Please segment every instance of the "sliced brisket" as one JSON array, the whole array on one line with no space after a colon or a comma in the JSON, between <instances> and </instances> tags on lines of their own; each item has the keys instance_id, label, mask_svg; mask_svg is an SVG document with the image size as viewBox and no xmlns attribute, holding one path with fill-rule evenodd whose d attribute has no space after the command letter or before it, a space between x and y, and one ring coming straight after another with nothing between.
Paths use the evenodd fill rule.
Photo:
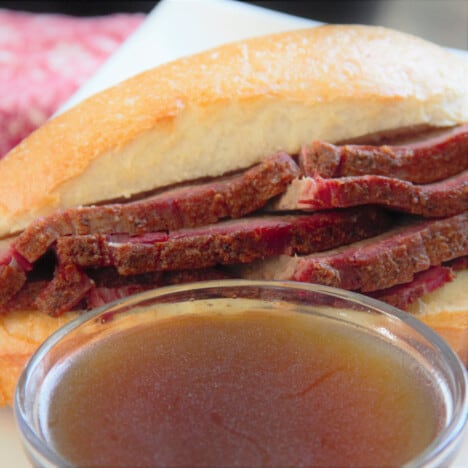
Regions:
<instances>
[{"instance_id":1,"label":"sliced brisket","mask_svg":"<svg viewBox=\"0 0 468 468\"><path fill-rule=\"evenodd\" d=\"M299 173L299 169L292 158L283 152L266 159L243 173L222 179L176 189L145 199L128 203L118 203L107 205L74 208L56 213L33 222L18 238L14 244L15 249L30 262L37 260L58 237L68 235L81 235L97 233L125 233L130 235L161 230L173 230L185 227L192 227L214 223L223 218L237 218L261 208L271 198L285 191L288 185Z\"/></svg>"},{"instance_id":2,"label":"sliced brisket","mask_svg":"<svg viewBox=\"0 0 468 468\"><path fill-rule=\"evenodd\" d=\"M56 269L53 280L46 286L36 298L34 302L38 309L48 313L50 315L57 316L71 309L81 301L94 286L94 282L78 267L72 264L63 265L59 264Z\"/></svg>"},{"instance_id":3,"label":"sliced brisket","mask_svg":"<svg viewBox=\"0 0 468 468\"><path fill-rule=\"evenodd\" d=\"M100 287L92 288L89 292L86 299L87 304L90 309L103 306L111 302L142 292L151 288L152 287L144 284L129 284L129 285L117 287ZM156 283L153 287L158 287L160 285ZM53 315L57 315L56 311Z\"/></svg>"},{"instance_id":4,"label":"sliced brisket","mask_svg":"<svg viewBox=\"0 0 468 468\"><path fill-rule=\"evenodd\" d=\"M87 308L89 309L102 306L115 300L124 298L129 296L152 288L175 284L188 283L198 281L202 281L228 278L228 276L220 270L211 268L201 269L185 270L161 273L158 275L138 275L130 282L124 285L121 281L133 277L129 276L122 277L117 274L113 284L102 284L91 289L86 297ZM154 280L153 282L148 281L149 276L153 276ZM146 281L138 279L143 276L147 276ZM118 281L122 284L117 285Z\"/></svg>"},{"instance_id":5,"label":"sliced brisket","mask_svg":"<svg viewBox=\"0 0 468 468\"><path fill-rule=\"evenodd\" d=\"M368 293L370 296L385 302L401 309L406 310L410 304L427 293L434 291L455 278L455 274L451 268L443 266L436 266L416 274L412 282L401 284L385 289Z\"/></svg>"},{"instance_id":6,"label":"sliced brisket","mask_svg":"<svg viewBox=\"0 0 468 468\"><path fill-rule=\"evenodd\" d=\"M104 287L105 288L117 288L135 285L156 285L161 283L163 274L162 272L157 271L138 275L126 276L119 275L116 269L112 267L86 270L86 274L91 278L94 283L96 288Z\"/></svg>"},{"instance_id":7,"label":"sliced brisket","mask_svg":"<svg viewBox=\"0 0 468 468\"><path fill-rule=\"evenodd\" d=\"M292 257L280 256L240 268L240 275L247 278L293 280L323 284L350 290L357 290L365 292L389 288L395 285L412 281L415 273L426 270L431 266L439 265L443 262L468 254L468 212L451 217L437 220L415 222L393 229L385 234L333 250L301 257Z\"/></svg>"},{"instance_id":8,"label":"sliced brisket","mask_svg":"<svg viewBox=\"0 0 468 468\"><path fill-rule=\"evenodd\" d=\"M261 216L227 221L200 228L184 229L167 234L158 233L132 237L128 236L95 234L91 235L62 237L58 239L56 250L60 263L74 263L83 267L92 267L115 266L121 275L130 275L154 271L200 268L221 264L244 263L274 255L283 254L292 255L298 253L302 254L329 249L380 233L390 225L391 219L388 214L374 207L360 207L355 209L337 210L309 215L273 216Z\"/></svg>"},{"instance_id":9,"label":"sliced brisket","mask_svg":"<svg viewBox=\"0 0 468 468\"><path fill-rule=\"evenodd\" d=\"M18 267L18 266L14 259L7 264L0 265L0 304L3 304L7 302L22 288L26 281L27 277L25 271Z\"/></svg>"},{"instance_id":10,"label":"sliced brisket","mask_svg":"<svg viewBox=\"0 0 468 468\"><path fill-rule=\"evenodd\" d=\"M164 285L227 277L227 273L217 265L232 265L232 275L257 279L277 279L313 282L364 292L404 309L418 297L450 281L456 267L466 268L468 249L468 124L450 130L439 136L422 142L396 146L349 145L339 146L316 142L301 151L299 163L307 178L288 154L280 153L270 157L243 173L180 187L131 202L72 208L35 221L13 241L0 244L0 313L17 308L38 308L56 317L67 310L92 308L137 292ZM395 216L381 207L417 215L443 219L425 220L408 216L405 224L381 234L395 224ZM316 213L286 214L258 214L270 200L269 211L320 211ZM48 271L47 275L35 274L35 270ZM441 265L452 260L454 265Z\"/></svg>"},{"instance_id":11,"label":"sliced brisket","mask_svg":"<svg viewBox=\"0 0 468 468\"><path fill-rule=\"evenodd\" d=\"M376 204L401 211L426 217L442 217L461 213L468 210L468 171L464 171L456 176L433 184L417 185L394 178L373 175L365 176L344 177L333 179L319 177L297 179L292 182L285 193L272 203L272 210L305 210L313 211L325 209L340 208L368 204Z\"/></svg>"},{"instance_id":12,"label":"sliced brisket","mask_svg":"<svg viewBox=\"0 0 468 468\"><path fill-rule=\"evenodd\" d=\"M11 247L9 242L5 241L0 241L0 304L5 304L22 288L26 281L27 277L27 272L31 270L32 266L29 262L26 261Z\"/></svg>"},{"instance_id":13,"label":"sliced brisket","mask_svg":"<svg viewBox=\"0 0 468 468\"><path fill-rule=\"evenodd\" d=\"M441 135L418 142L399 146L346 145L338 146L319 141L312 143L312 145L303 147L299 156L299 163L305 175L310 176L319 175L323 177L340 177L372 174L393 177L421 184L437 181L454 175L468 168L468 123L448 130Z\"/></svg>"},{"instance_id":14,"label":"sliced brisket","mask_svg":"<svg viewBox=\"0 0 468 468\"><path fill-rule=\"evenodd\" d=\"M213 268L175 271L167 272L154 272L140 275L122 276L113 268L106 268L85 272L73 265L65 268L60 267L56 268L54 277L50 280L28 281L21 290L8 301L0 305L0 314L5 314L17 310L41 310L53 316L58 316L70 309L88 310L108 303L152 288L175 284L229 278L228 274L222 270Z\"/></svg>"},{"instance_id":15,"label":"sliced brisket","mask_svg":"<svg viewBox=\"0 0 468 468\"><path fill-rule=\"evenodd\" d=\"M449 267L454 271L459 271L463 270L468 269L468 256L463 256L465 257L460 257L455 259L448 262L444 265Z\"/></svg>"},{"instance_id":16,"label":"sliced brisket","mask_svg":"<svg viewBox=\"0 0 468 468\"><path fill-rule=\"evenodd\" d=\"M37 307L35 303L36 297L46 288L49 283L50 282L42 280L40 281L29 281L8 301L0 305L0 314L5 314L14 311L20 311L37 310Z\"/></svg>"}]
</instances>

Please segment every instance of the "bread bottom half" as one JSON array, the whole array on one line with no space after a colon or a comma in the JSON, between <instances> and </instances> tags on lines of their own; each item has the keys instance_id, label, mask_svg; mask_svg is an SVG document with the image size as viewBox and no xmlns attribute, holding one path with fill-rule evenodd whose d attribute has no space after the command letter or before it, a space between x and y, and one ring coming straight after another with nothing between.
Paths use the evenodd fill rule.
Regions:
<instances>
[{"instance_id":1,"label":"bread bottom half","mask_svg":"<svg viewBox=\"0 0 468 468\"><path fill-rule=\"evenodd\" d=\"M59 328L71 320L79 316L79 312L69 312L58 318L54 318L36 311L16 311L5 315L0 315L0 406L10 405L13 399L15 386L22 369L31 356L43 341ZM454 280L435 291L427 294L421 298L411 306L410 312L442 336L456 352L468 368L468 270L458 272Z\"/></svg>"}]
</instances>

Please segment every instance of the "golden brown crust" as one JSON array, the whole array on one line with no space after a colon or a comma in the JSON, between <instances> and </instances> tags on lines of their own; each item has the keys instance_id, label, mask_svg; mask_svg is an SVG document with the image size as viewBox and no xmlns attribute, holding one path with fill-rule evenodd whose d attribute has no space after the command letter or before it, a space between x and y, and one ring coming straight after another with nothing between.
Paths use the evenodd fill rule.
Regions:
<instances>
[{"instance_id":1,"label":"golden brown crust","mask_svg":"<svg viewBox=\"0 0 468 468\"><path fill-rule=\"evenodd\" d=\"M452 347L457 353L468 369L468 270L463 270L456 273L456 278L442 287L432 292L425 295L414 303L410 308L409 312L413 314L430 327L438 332Z\"/></svg>"},{"instance_id":2,"label":"golden brown crust","mask_svg":"<svg viewBox=\"0 0 468 468\"><path fill-rule=\"evenodd\" d=\"M448 342L452 348L458 355L466 367L468 368L468 309L462 312L454 313L446 312L433 315L421 316L420 319L428 326L434 330Z\"/></svg>"},{"instance_id":3,"label":"golden brown crust","mask_svg":"<svg viewBox=\"0 0 468 468\"><path fill-rule=\"evenodd\" d=\"M139 75L88 100L48 123L12 151L0 163L0 236L20 230L34 218L58 208L86 204L131 194L194 178L215 175L250 165L272 152L281 149L295 153L304 142L321 139L333 142L383 130L423 124L446 126L468 120L468 62L432 44L405 34L377 27L353 26L325 26L240 42L170 63Z\"/></svg>"},{"instance_id":4,"label":"golden brown crust","mask_svg":"<svg viewBox=\"0 0 468 468\"><path fill-rule=\"evenodd\" d=\"M16 383L22 368L41 343L61 326L77 316L77 313L68 313L59 318L53 318L45 314L37 312L18 311L0 316L0 407L11 404Z\"/></svg>"}]
</instances>

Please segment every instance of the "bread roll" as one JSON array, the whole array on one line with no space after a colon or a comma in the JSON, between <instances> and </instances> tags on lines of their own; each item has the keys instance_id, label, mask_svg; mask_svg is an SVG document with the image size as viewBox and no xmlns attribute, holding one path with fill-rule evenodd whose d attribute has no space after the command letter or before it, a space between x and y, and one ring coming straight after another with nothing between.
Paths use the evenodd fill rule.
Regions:
<instances>
[{"instance_id":1,"label":"bread roll","mask_svg":"<svg viewBox=\"0 0 468 468\"><path fill-rule=\"evenodd\" d=\"M457 353L466 366L468 366L468 270L464 270L456 273L455 280L446 284L442 287L421 297L414 303L410 305L408 312L412 313L427 325L439 333L452 347Z\"/></svg>"},{"instance_id":2,"label":"bread roll","mask_svg":"<svg viewBox=\"0 0 468 468\"><path fill-rule=\"evenodd\" d=\"M10 152L0 163L0 236L5 238L22 230L33 220L59 209L130 197L177 183L210 176L217 176L246 167L281 149L295 155L303 144L320 139L333 143L375 133L422 126L443 127L468 122L468 60L416 37L379 27L357 26L324 26L311 29L278 34L230 44L155 68L96 95L47 123ZM56 319L35 311L17 311L0 316L0 405L11 403L15 383L22 366L40 343L59 327L77 315L74 311ZM468 365L468 274L462 270L454 281L420 299L411 311L445 337Z\"/></svg>"},{"instance_id":3,"label":"bread roll","mask_svg":"<svg viewBox=\"0 0 468 468\"><path fill-rule=\"evenodd\" d=\"M264 157L281 149L292 154L297 153L302 144L321 139L331 143L381 131L421 125L448 126L468 121L468 61L437 46L406 34L378 27L354 26L324 26L318 28L278 34L235 43L170 63L146 72L94 96L48 123L11 151L0 163L0 236L19 231L35 218L58 209L124 197L199 177L216 176L254 164Z\"/></svg>"},{"instance_id":4,"label":"bread roll","mask_svg":"<svg viewBox=\"0 0 468 468\"><path fill-rule=\"evenodd\" d=\"M16 382L23 367L27 361L43 341L59 328L72 319L78 316L78 312L73 312L67 313L58 318L53 318L37 311L16 311L3 315L0 314L0 407L12 403Z\"/></svg>"}]
</instances>

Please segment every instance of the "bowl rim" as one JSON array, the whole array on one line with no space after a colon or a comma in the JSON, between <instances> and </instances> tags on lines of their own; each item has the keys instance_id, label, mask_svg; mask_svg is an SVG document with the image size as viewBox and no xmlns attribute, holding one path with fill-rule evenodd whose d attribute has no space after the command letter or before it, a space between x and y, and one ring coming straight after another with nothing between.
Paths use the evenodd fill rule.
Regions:
<instances>
[{"instance_id":1,"label":"bowl rim","mask_svg":"<svg viewBox=\"0 0 468 468\"><path fill-rule=\"evenodd\" d=\"M266 280L222 279L166 286L152 289L119 299L84 313L62 326L52 334L41 344L22 370L15 390L14 401L14 412L16 423L26 447L31 446L49 466L65 466L69 465L61 456L47 445L44 440L33 427L26 413L24 398L30 376L47 353L66 336L88 322L93 322L100 316L125 307L125 312L129 312L132 308L145 301L182 292L191 292L196 293L204 290L254 287L305 291L349 301L383 315L398 319L434 346L441 355L445 364L455 377L456 388L459 393L458 410L454 410L451 419L426 449L415 458L403 466L409 467L436 466L439 459L457 443L461 437L464 428L468 421L468 382L467 373L460 359L442 337L414 316L383 302L360 293L312 283L305 283L292 281ZM113 320L106 323L112 324Z\"/></svg>"}]
</instances>

